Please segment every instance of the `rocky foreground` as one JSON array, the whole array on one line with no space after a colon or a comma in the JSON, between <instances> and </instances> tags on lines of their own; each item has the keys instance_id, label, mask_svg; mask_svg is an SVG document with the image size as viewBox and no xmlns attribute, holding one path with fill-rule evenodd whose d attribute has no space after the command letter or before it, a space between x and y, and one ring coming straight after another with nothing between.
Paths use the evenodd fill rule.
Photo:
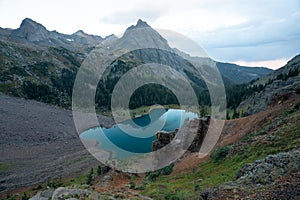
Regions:
<instances>
[{"instance_id":1,"label":"rocky foreground","mask_svg":"<svg viewBox=\"0 0 300 200\"><path fill-rule=\"evenodd\" d=\"M276 155L270 155L265 158L246 165L239 170L236 181L226 183L212 189L202 191L200 195L204 200L213 199L223 199L231 196L237 199L245 198L250 199L272 199L275 197L278 199L296 199L300 197L300 183L299 185L300 175L299 173L300 169L300 150L296 149L289 152L274 154ZM248 191L253 191L253 194L247 195ZM267 188L263 190L259 189L265 186Z\"/></svg>"}]
</instances>

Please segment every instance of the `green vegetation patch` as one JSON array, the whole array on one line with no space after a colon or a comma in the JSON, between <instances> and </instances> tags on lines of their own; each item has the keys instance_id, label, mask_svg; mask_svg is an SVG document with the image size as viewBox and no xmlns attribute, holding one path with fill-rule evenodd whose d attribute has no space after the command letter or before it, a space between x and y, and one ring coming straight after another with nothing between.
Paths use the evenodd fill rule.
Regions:
<instances>
[{"instance_id":1,"label":"green vegetation patch","mask_svg":"<svg viewBox=\"0 0 300 200\"><path fill-rule=\"evenodd\" d=\"M211 158L188 172L184 172L171 176L159 176L153 181L149 181L142 193L155 199L199 199L199 191L202 190L217 186L223 183L236 180L238 172L244 165L266 157L267 155L274 154L281 152L286 152L300 147L300 111L295 111L287 115L284 113L273 121L266 127L265 127L260 130L247 135L241 141L229 146L217 148L211 155ZM297 104L293 109L298 108Z\"/></svg>"},{"instance_id":2,"label":"green vegetation patch","mask_svg":"<svg viewBox=\"0 0 300 200\"><path fill-rule=\"evenodd\" d=\"M217 163L225 159L228 154L230 150L231 149L227 146L223 146L225 147L221 147L212 152L211 156L210 156L213 162Z\"/></svg>"}]
</instances>

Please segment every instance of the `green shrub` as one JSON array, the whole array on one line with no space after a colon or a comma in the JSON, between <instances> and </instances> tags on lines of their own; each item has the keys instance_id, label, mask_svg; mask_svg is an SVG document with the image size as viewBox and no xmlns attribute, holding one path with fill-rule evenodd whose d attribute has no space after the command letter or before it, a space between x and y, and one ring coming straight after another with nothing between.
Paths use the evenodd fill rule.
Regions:
<instances>
[{"instance_id":1,"label":"green shrub","mask_svg":"<svg viewBox=\"0 0 300 200\"><path fill-rule=\"evenodd\" d=\"M176 192L172 192L165 194L165 195L164 199L169 200L178 200L182 199L178 193L177 190Z\"/></svg>"},{"instance_id":2,"label":"green shrub","mask_svg":"<svg viewBox=\"0 0 300 200\"><path fill-rule=\"evenodd\" d=\"M298 102L298 103L294 105L293 109L296 111L299 110L300 106L300 102ZM299 94L300 92L300 87L299 89Z\"/></svg>"},{"instance_id":3,"label":"green shrub","mask_svg":"<svg viewBox=\"0 0 300 200\"><path fill-rule=\"evenodd\" d=\"M148 180L153 181L155 181L158 176L159 178L160 174L160 170L158 171L148 173L147 178L148 176Z\"/></svg>"},{"instance_id":4,"label":"green shrub","mask_svg":"<svg viewBox=\"0 0 300 200\"><path fill-rule=\"evenodd\" d=\"M134 182L132 181L130 181L129 186L130 189L135 189L136 186Z\"/></svg>"},{"instance_id":5,"label":"green shrub","mask_svg":"<svg viewBox=\"0 0 300 200\"><path fill-rule=\"evenodd\" d=\"M96 170L98 176L101 175L101 170L102 172L100 164L97 168L97 172Z\"/></svg>"},{"instance_id":6,"label":"green shrub","mask_svg":"<svg viewBox=\"0 0 300 200\"><path fill-rule=\"evenodd\" d=\"M145 190L146 188L145 184L141 184L143 185L137 186L136 185L135 190Z\"/></svg>"},{"instance_id":7,"label":"green shrub","mask_svg":"<svg viewBox=\"0 0 300 200\"><path fill-rule=\"evenodd\" d=\"M87 175L86 180L86 184L89 185L92 183L93 179L93 169L92 167L90 171Z\"/></svg>"},{"instance_id":8,"label":"green shrub","mask_svg":"<svg viewBox=\"0 0 300 200\"><path fill-rule=\"evenodd\" d=\"M268 134L267 133L265 130L261 130L252 134L254 135L252 136L256 136Z\"/></svg>"},{"instance_id":9,"label":"green shrub","mask_svg":"<svg viewBox=\"0 0 300 200\"><path fill-rule=\"evenodd\" d=\"M172 173L173 171L174 164L173 163L159 170L152 172L150 172L147 174L148 180L153 181L155 181L157 177L159 177L161 175L168 175Z\"/></svg>"},{"instance_id":10,"label":"green shrub","mask_svg":"<svg viewBox=\"0 0 300 200\"><path fill-rule=\"evenodd\" d=\"M227 146L223 146L225 147L221 147L212 152L211 157L212 161L216 163L217 163L225 159L225 158L228 154L230 150L231 149Z\"/></svg>"},{"instance_id":11,"label":"green shrub","mask_svg":"<svg viewBox=\"0 0 300 200\"><path fill-rule=\"evenodd\" d=\"M33 188L33 190L40 190L44 187L41 185L36 186L38 187Z\"/></svg>"},{"instance_id":12,"label":"green shrub","mask_svg":"<svg viewBox=\"0 0 300 200\"><path fill-rule=\"evenodd\" d=\"M172 164L167 166L163 168L162 167L162 172L164 175L168 175L172 173L173 171L174 164L172 162Z\"/></svg>"},{"instance_id":13,"label":"green shrub","mask_svg":"<svg viewBox=\"0 0 300 200\"><path fill-rule=\"evenodd\" d=\"M7 200L16 200L16 197L14 196L9 195L11 194L7 194L6 197Z\"/></svg>"},{"instance_id":14,"label":"green shrub","mask_svg":"<svg viewBox=\"0 0 300 200\"><path fill-rule=\"evenodd\" d=\"M24 200L29 200L29 198L26 193L24 193L21 199Z\"/></svg>"}]
</instances>

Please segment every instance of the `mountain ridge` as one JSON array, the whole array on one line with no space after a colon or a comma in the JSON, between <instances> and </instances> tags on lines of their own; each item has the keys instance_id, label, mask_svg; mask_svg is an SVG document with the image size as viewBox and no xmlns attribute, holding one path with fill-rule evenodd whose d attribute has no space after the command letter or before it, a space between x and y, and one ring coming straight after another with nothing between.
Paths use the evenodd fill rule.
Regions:
<instances>
[{"instance_id":1,"label":"mountain ridge","mask_svg":"<svg viewBox=\"0 0 300 200\"><path fill-rule=\"evenodd\" d=\"M200 76L197 76L196 69L177 54L177 51L169 46L168 41L144 21L140 20L134 25L128 28L120 39L113 35L104 39L94 35L89 35L80 30L70 35L62 34L55 31L49 31L42 25L30 19L24 19L18 29L12 30L4 30L0 37L0 69L1 73L0 80L0 90L6 94L28 98L69 108L71 100L72 88L76 74L81 64L88 54L99 45L99 47L112 46L117 50L118 45L123 48L126 47L139 47L143 48L148 47L148 49L139 49L126 55L112 63L108 69L108 73L112 73L109 82L103 83L102 92L107 91L104 96L98 93L103 98L105 96L109 97L112 88L124 72L139 64L147 62L154 62L172 66L190 80L194 87L202 94L207 96L205 102L209 104L209 95L205 83ZM264 74L253 76L253 72L245 72L243 77L247 77L238 82L236 76L238 70L234 69L236 73L231 75L229 70L223 70L223 78L226 85L233 84L246 83L264 75ZM215 64L211 58L197 58L201 65L206 66L208 63ZM109 99L101 99L101 102L106 102L106 106L110 105ZM38 34L37 38L33 34Z\"/></svg>"},{"instance_id":2,"label":"mountain ridge","mask_svg":"<svg viewBox=\"0 0 300 200\"><path fill-rule=\"evenodd\" d=\"M257 79L261 78L267 74L271 73L273 70L268 69L270 68L260 67L255 67L241 66L236 64L225 62L218 62L217 60L217 66L220 72L221 73L225 73L229 74L226 76L235 77L235 83L239 84L252 81L256 79Z\"/></svg>"},{"instance_id":3,"label":"mountain ridge","mask_svg":"<svg viewBox=\"0 0 300 200\"><path fill-rule=\"evenodd\" d=\"M97 35L88 34L81 30L79 30L72 34L71 35L60 33L56 31L49 31L46 27L39 23L29 18L25 18L21 23L19 28L15 29L1 28L0 26L0 35L4 36L8 36L8 38L2 38L8 40L12 39L14 41L19 42L23 42L36 43L37 46L61 46L67 49L72 50L76 50L76 45L82 46L87 44L90 45L95 46L109 38L115 38L115 34L112 34L103 38ZM128 32L133 29L145 29L149 32L153 31L158 37L161 42L159 43L168 43L165 39L149 25L148 25L146 21L139 19L136 24L131 26L127 28L123 36L126 36ZM255 73L255 69L265 68L267 74L273 70L267 68L261 67L254 67L251 73ZM218 63L222 63L222 65L232 64L216 61L214 62ZM154 40L150 41L156 45L161 46ZM75 48L70 42L76 42ZM125 38L124 40L130 39L131 40L135 38L133 37L129 38ZM137 45L139 41L135 41L135 45ZM228 78L232 79L231 77Z\"/></svg>"},{"instance_id":4,"label":"mountain ridge","mask_svg":"<svg viewBox=\"0 0 300 200\"><path fill-rule=\"evenodd\" d=\"M191 58L189 54L187 54L179 49L173 48L170 47L167 40L161 36L158 32L146 23L146 22L139 19L135 26L133 25L126 29L126 30L122 37L117 39L111 44L107 44L108 46L112 46L116 45L121 47L128 47L134 49L143 48L147 47L148 48L159 49L169 51L179 55L185 58ZM209 59L216 63L217 67L223 76L229 80L234 84L238 84L247 83L254 80L262 77L272 72L273 70L263 67L250 67L235 65L237 64L219 62L212 59L208 57L207 58L201 57L197 57L197 61L201 63L205 63Z\"/></svg>"},{"instance_id":5,"label":"mountain ridge","mask_svg":"<svg viewBox=\"0 0 300 200\"><path fill-rule=\"evenodd\" d=\"M15 29L8 30L6 29L0 28L0 35L2 36L2 40L12 41L17 43L29 45L38 48L42 48L54 46L58 47L62 47L73 51L78 49L83 48L94 46L101 42L104 39L100 36L92 35L87 34L80 30L70 35L57 32L56 30L52 31L47 30L47 28L41 24L29 18L25 18L20 24L19 28Z\"/></svg>"}]
</instances>

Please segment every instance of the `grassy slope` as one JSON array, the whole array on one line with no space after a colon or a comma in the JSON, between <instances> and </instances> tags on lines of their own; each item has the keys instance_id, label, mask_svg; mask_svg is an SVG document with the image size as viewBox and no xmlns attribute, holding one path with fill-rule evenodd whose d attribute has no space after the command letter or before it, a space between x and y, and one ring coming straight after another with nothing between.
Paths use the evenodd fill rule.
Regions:
<instances>
[{"instance_id":1,"label":"grassy slope","mask_svg":"<svg viewBox=\"0 0 300 200\"><path fill-rule=\"evenodd\" d=\"M199 190L201 190L220 185L222 183L235 180L237 172L246 164L265 157L268 155L290 150L300 147L300 141L299 137L300 133L300 112L294 108L290 108L290 109L278 116L275 120L270 122L267 126L256 132L244 136L244 137L241 141L229 146L229 152L225 159L217 163L210 159L196 167L193 170L172 176L163 176L155 181L147 181L145 189L142 194L158 199L199 199ZM199 183L197 180L201 178L203 181Z\"/></svg>"}]
</instances>

